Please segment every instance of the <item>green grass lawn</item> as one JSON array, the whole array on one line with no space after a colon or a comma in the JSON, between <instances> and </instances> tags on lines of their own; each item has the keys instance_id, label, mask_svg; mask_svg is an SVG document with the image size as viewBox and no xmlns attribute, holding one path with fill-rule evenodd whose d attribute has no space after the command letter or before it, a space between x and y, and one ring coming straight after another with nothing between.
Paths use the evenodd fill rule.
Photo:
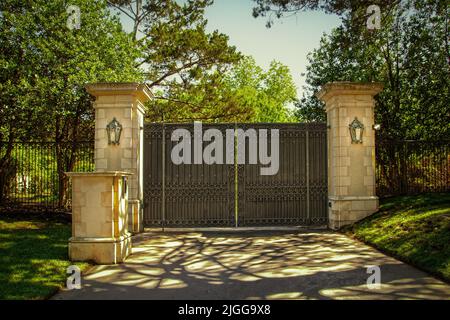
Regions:
<instances>
[{"instance_id":1,"label":"green grass lawn","mask_svg":"<svg viewBox=\"0 0 450 320\"><path fill-rule=\"evenodd\" d=\"M69 265L73 264L68 259L68 240L71 235L71 224L61 219L53 219L47 220L40 217L32 217L21 214L4 216L0 211L0 299L44 299L49 297L65 284L67 277L66 270ZM76 263L83 270L89 266L85 263Z\"/></svg>"},{"instance_id":2,"label":"green grass lawn","mask_svg":"<svg viewBox=\"0 0 450 320\"><path fill-rule=\"evenodd\" d=\"M401 260L433 274L445 280L450 283L450 194L426 194L414 196L397 197L381 200L379 212L349 227L345 228L344 232Z\"/></svg>"}]
</instances>

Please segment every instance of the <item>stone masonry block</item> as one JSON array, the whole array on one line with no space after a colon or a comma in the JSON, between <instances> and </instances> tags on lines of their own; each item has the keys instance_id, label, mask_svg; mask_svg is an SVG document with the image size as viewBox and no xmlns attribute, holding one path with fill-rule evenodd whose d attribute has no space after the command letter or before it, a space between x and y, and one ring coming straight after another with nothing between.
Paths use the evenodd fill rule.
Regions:
<instances>
[{"instance_id":1,"label":"stone masonry block","mask_svg":"<svg viewBox=\"0 0 450 320\"><path fill-rule=\"evenodd\" d=\"M348 156L348 147L340 147L342 148L338 148L337 156L342 156L340 157L347 156Z\"/></svg>"},{"instance_id":2,"label":"stone masonry block","mask_svg":"<svg viewBox=\"0 0 450 320\"><path fill-rule=\"evenodd\" d=\"M379 201L374 199L375 200L368 200L364 201L365 209L366 210L373 212L376 212L374 211L378 210L378 205Z\"/></svg>"},{"instance_id":3,"label":"stone masonry block","mask_svg":"<svg viewBox=\"0 0 450 320\"><path fill-rule=\"evenodd\" d=\"M96 112L96 119L104 119L105 117L105 110L103 109L97 109Z\"/></svg>"},{"instance_id":4,"label":"stone masonry block","mask_svg":"<svg viewBox=\"0 0 450 320\"><path fill-rule=\"evenodd\" d=\"M132 150L129 148L124 148L122 151L122 157L126 159L132 159Z\"/></svg>"},{"instance_id":5,"label":"stone masonry block","mask_svg":"<svg viewBox=\"0 0 450 320\"><path fill-rule=\"evenodd\" d=\"M98 139L103 139L107 138L106 131L106 130L107 129L99 128L95 130L95 138Z\"/></svg>"},{"instance_id":6,"label":"stone masonry block","mask_svg":"<svg viewBox=\"0 0 450 320\"><path fill-rule=\"evenodd\" d=\"M84 207L86 204L86 197L85 192L73 192L73 194L72 205L78 207Z\"/></svg>"},{"instance_id":7,"label":"stone masonry block","mask_svg":"<svg viewBox=\"0 0 450 320\"><path fill-rule=\"evenodd\" d=\"M342 137L347 137L349 134L349 128L346 126L343 126L339 127L339 136Z\"/></svg>"},{"instance_id":8,"label":"stone masonry block","mask_svg":"<svg viewBox=\"0 0 450 320\"><path fill-rule=\"evenodd\" d=\"M354 200L356 201L351 201L351 207L352 211L359 210L365 210L365 202L364 200L358 201Z\"/></svg>"},{"instance_id":9,"label":"stone masonry block","mask_svg":"<svg viewBox=\"0 0 450 320\"><path fill-rule=\"evenodd\" d=\"M348 167L339 167L339 175L342 177L348 176Z\"/></svg>"},{"instance_id":10,"label":"stone masonry block","mask_svg":"<svg viewBox=\"0 0 450 320\"><path fill-rule=\"evenodd\" d=\"M112 207L113 205L112 196L112 192L108 191L103 191L105 192L101 192L101 206L104 207Z\"/></svg>"},{"instance_id":11,"label":"stone masonry block","mask_svg":"<svg viewBox=\"0 0 450 320\"><path fill-rule=\"evenodd\" d=\"M95 148L98 149L103 148L103 149L108 147L108 142L106 137L104 138L97 138L96 136L95 143Z\"/></svg>"},{"instance_id":12,"label":"stone masonry block","mask_svg":"<svg viewBox=\"0 0 450 320\"><path fill-rule=\"evenodd\" d=\"M342 166L346 166L346 167L350 166L350 157L340 157L340 165Z\"/></svg>"},{"instance_id":13,"label":"stone masonry block","mask_svg":"<svg viewBox=\"0 0 450 320\"><path fill-rule=\"evenodd\" d=\"M126 138L133 138L133 134L132 130L126 129L128 130L124 130L123 133L123 137Z\"/></svg>"},{"instance_id":14,"label":"stone masonry block","mask_svg":"<svg viewBox=\"0 0 450 320\"><path fill-rule=\"evenodd\" d=\"M371 186L375 185L375 179L373 175L371 176L364 176L364 186Z\"/></svg>"},{"instance_id":15,"label":"stone masonry block","mask_svg":"<svg viewBox=\"0 0 450 320\"><path fill-rule=\"evenodd\" d=\"M340 186L350 186L351 184L351 179L350 177L346 177L340 176L338 180L340 182L338 182Z\"/></svg>"},{"instance_id":16,"label":"stone masonry block","mask_svg":"<svg viewBox=\"0 0 450 320\"><path fill-rule=\"evenodd\" d=\"M94 154L95 152L94 158L97 159L101 159L105 157L105 149L103 148L96 148Z\"/></svg>"},{"instance_id":17,"label":"stone masonry block","mask_svg":"<svg viewBox=\"0 0 450 320\"><path fill-rule=\"evenodd\" d=\"M95 165L96 169L107 169L108 165L108 163L107 159L98 159L95 161Z\"/></svg>"},{"instance_id":18,"label":"stone masonry block","mask_svg":"<svg viewBox=\"0 0 450 320\"><path fill-rule=\"evenodd\" d=\"M133 164L131 160L129 159L122 159L121 161L121 165L123 169L128 169L133 168L136 166L134 165L133 167Z\"/></svg>"},{"instance_id":19,"label":"stone masonry block","mask_svg":"<svg viewBox=\"0 0 450 320\"><path fill-rule=\"evenodd\" d=\"M337 186L338 192L338 194L342 196L348 195L348 187L346 186L339 186L338 188Z\"/></svg>"},{"instance_id":20,"label":"stone masonry block","mask_svg":"<svg viewBox=\"0 0 450 320\"><path fill-rule=\"evenodd\" d=\"M132 117L132 111L130 109L126 108L127 109L124 109L123 115L124 119L131 119Z\"/></svg>"}]
</instances>

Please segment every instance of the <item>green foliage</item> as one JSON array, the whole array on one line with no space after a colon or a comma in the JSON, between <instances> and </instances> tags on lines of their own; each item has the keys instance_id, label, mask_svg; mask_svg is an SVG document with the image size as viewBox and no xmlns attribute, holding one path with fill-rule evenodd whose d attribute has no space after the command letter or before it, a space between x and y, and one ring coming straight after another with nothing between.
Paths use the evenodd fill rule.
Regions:
<instances>
[{"instance_id":1,"label":"green foliage","mask_svg":"<svg viewBox=\"0 0 450 320\"><path fill-rule=\"evenodd\" d=\"M380 211L348 228L347 232L361 240L376 247L382 251L393 255L398 258L450 281L450 225L450 194L423 194L416 196L409 196L386 199L382 201Z\"/></svg>"},{"instance_id":2,"label":"green foliage","mask_svg":"<svg viewBox=\"0 0 450 320\"><path fill-rule=\"evenodd\" d=\"M13 167L13 141L56 141L56 168L58 176L58 190L67 190L67 178L63 172L72 171L77 167L76 144L84 140L92 140L94 131L92 100L84 88L87 83L145 81L157 95L157 99L148 104L147 120L159 121L163 110L168 120L177 121L201 120L206 121L287 121L288 114L284 107L293 99L292 80L286 67L274 63L267 75L260 74L261 87L243 86L236 88L226 76L242 57L235 47L229 45L227 36L216 31L209 34L206 30L205 8L211 4L212 0L194 0L182 2L171 0L136 0L132 1L76 0L69 3L80 8L81 24L79 30L66 27L69 17L66 0L45 1L41 0L20 1L16 0L5 0L0 3L0 107L0 177L0 203L5 192L5 188L12 177L9 169ZM119 18L110 12L112 7L129 17L133 23L133 31L129 34L123 31ZM67 194L60 194L59 203L62 207L67 202Z\"/></svg>"},{"instance_id":3,"label":"green foliage","mask_svg":"<svg viewBox=\"0 0 450 320\"><path fill-rule=\"evenodd\" d=\"M75 0L70 4L79 6L81 10L81 28L70 30L66 25L69 16L66 12L66 1L62 0L51 1L35 0L25 2L8 0L1 3L0 32L1 47L0 52L0 89L3 93L0 99L0 127L1 133L0 140L7 139L11 135L18 139L28 139L32 137L43 139L62 140L77 139L83 135L83 130L78 130L79 126L86 129L92 126L92 112L91 101L84 89L85 83L101 81L128 81L141 79L138 70L134 65L139 53L134 49L131 37L122 31L119 19L111 16L104 1Z\"/></svg>"},{"instance_id":4,"label":"green foliage","mask_svg":"<svg viewBox=\"0 0 450 320\"><path fill-rule=\"evenodd\" d=\"M241 63L242 56L235 47L228 45L228 37L216 30L211 33L206 32L205 8L213 3L209 0L194 0L185 2L153 0L136 0L132 1L109 1L110 5L130 18L134 25L132 34L135 38L142 53L142 57L137 64L146 70L146 81L158 98L148 105L147 121L160 121L163 113L166 121L179 122L198 120L209 122L220 121L287 121L289 117L283 107L295 98L292 80L286 67L274 62L266 75L253 62L246 59ZM244 74L248 71L260 82L255 86L244 83ZM232 81L231 76L237 77L241 75L242 81L238 83ZM247 66L250 70L244 70Z\"/></svg>"},{"instance_id":5,"label":"green foliage","mask_svg":"<svg viewBox=\"0 0 450 320\"><path fill-rule=\"evenodd\" d=\"M93 139L93 111L90 97L84 89L85 84L93 82L120 81L139 81L143 78L135 63L140 55L131 36L124 32L118 18L111 15L105 1L75 0L70 3L79 7L81 12L81 25L79 29L71 29L66 26L70 15L66 12L66 0L55 0L50 2L43 0L20 1L16 0L7 0L0 3L0 92L0 149L5 148L4 156L0 160L0 174L10 166L12 142L16 140L48 140L57 142L57 170L59 177L59 190L66 190L67 178L63 172L71 171L76 162L75 151L75 144L69 147L63 146L61 142ZM0 201L4 192L5 181L0 180ZM60 202L62 206L67 200L67 194L61 194Z\"/></svg>"},{"instance_id":6,"label":"green foliage","mask_svg":"<svg viewBox=\"0 0 450 320\"><path fill-rule=\"evenodd\" d=\"M63 141L93 139L93 115L90 98L83 88L86 83L109 81L146 81L159 98L149 104L148 120L159 120L163 108L169 120L180 121L200 120L209 121L287 121L290 116L284 107L295 98L292 80L286 67L273 62L267 74L253 69L260 83L255 86L234 83L228 76L231 72L242 72L234 68L245 68L239 62L243 56L235 48L229 45L227 36L217 31L210 33L206 32L205 8L213 2L209 0L196 0L180 3L174 0L97 1L79 0L70 3L81 8L81 28L72 30L65 26L69 16L66 10L66 2L62 0L47 2L43 0L33 0L24 3L16 0L8 0L1 3L0 30L0 69L0 88L3 93L0 99L0 140L29 140L30 138ZM110 14L110 7L120 11L132 20L134 27L130 35L124 32L118 18ZM70 154L70 150L61 150L60 154L65 153ZM65 159L65 163L72 163L71 159Z\"/></svg>"},{"instance_id":7,"label":"green foliage","mask_svg":"<svg viewBox=\"0 0 450 320\"><path fill-rule=\"evenodd\" d=\"M219 77L233 66L242 57L236 48L228 44L228 37L216 30L211 33L206 32L206 20L204 16L205 8L213 2L209 0L195 0L182 2L173 0L136 0L127 2L109 1L110 5L130 18L134 26L132 34L137 42L137 49L143 53L137 64L145 70L145 79L156 95L158 100L149 104L148 120L153 121L160 120L162 109L166 114L166 119L174 121L187 121L193 119L209 121L216 119L229 119L238 112L231 106L225 110L219 109L215 102L218 92L216 86L220 86L223 79ZM229 97L221 97L222 100Z\"/></svg>"},{"instance_id":8,"label":"green foliage","mask_svg":"<svg viewBox=\"0 0 450 320\"><path fill-rule=\"evenodd\" d=\"M448 42L448 18L445 3L441 1L430 1L403 1L383 17L382 29L378 30L366 30L355 25L355 21L364 14L364 11L355 11L343 17L343 25L333 30L331 34L322 38L320 47L309 55L305 93L297 106L299 108L297 114L300 119L313 120L325 118L323 106L314 95L325 83L333 81L350 81L365 82L378 81L384 83L384 91L378 96L376 108L376 121L382 125L381 136L402 139L445 139L450 137L450 109L448 103L450 99L450 76Z\"/></svg>"},{"instance_id":9,"label":"green foliage","mask_svg":"<svg viewBox=\"0 0 450 320\"><path fill-rule=\"evenodd\" d=\"M199 120L207 122L288 122L294 119L287 105L294 102L296 97L296 88L288 68L280 63L273 61L266 72L256 64L252 57L245 57L226 73L215 72L207 77L203 77L200 82L189 90L185 90L178 95L178 99L175 103L170 99L160 99L155 101L153 106L150 110L148 117L153 121L160 120L162 109L166 121L174 122ZM198 108L199 104L203 107Z\"/></svg>"},{"instance_id":10,"label":"green foliage","mask_svg":"<svg viewBox=\"0 0 450 320\"><path fill-rule=\"evenodd\" d=\"M286 15L309 10L321 10L327 13L342 15L346 13L363 9L365 10L369 5L377 5L387 11L390 11L392 7L398 4L402 0L372 0L369 2L366 0L352 0L348 1L334 0L253 0L256 5L253 10L253 17L267 17L267 27L271 27L274 22L274 18L280 19ZM359 26L364 25L366 19L358 19Z\"/></svg>"},{"instance_id":11,"label":"green foliage","mask_svg":"<svg viewBox=\"0 0 450 320\"><path fill-rule=\"evenodd\" d=\"M140 40L144 57L141 62L148 71L146 75L150 87L157 86L167 91L167 87L178 85L184 87L196 84L203 77L214 71L224 71L241 58L235 47L228 46L228 36L215 31L208 34L205 29L207 21L203 18L204 6L210 1L194 1L183 6L178 5L173 1L166 1L165 5L173 6L172 10L164 11L158 19L146 19L144 24L145 32L144 37ZM193 2L198 5L191 8Z\"/></svg>"},{"instance_id":12,"label":"green foliage","mask_svg":"<svg viewBox=\"0 0 450 320\"><path fill-rule=\"evenodd\" d=\"M227 84L232 90L232 94L236 96L239 100L241 105L246 106L251 110L252 114L249 120L253 122L287 122L295 120L288 109L289 104L294 102L296 98L296 88L288 67L276 61L272 61L269 68L266 72L256 64L252 57L246 57L227 75L226 80Z\"/></svg>"}]
</instances>

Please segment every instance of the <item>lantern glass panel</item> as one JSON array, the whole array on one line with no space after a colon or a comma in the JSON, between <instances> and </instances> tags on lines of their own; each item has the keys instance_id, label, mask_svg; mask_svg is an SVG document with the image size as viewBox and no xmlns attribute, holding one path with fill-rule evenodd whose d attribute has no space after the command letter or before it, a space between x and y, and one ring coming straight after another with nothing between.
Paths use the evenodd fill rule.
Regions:
<instances>
[{"instance_id":1,"label":"lantern glass panel","mask_svg":"<svg viewBox=\"0 0 450 320\"><path fill-rule=\"evenodd\" d=\"M352 143L362 143L363 132L364 130L364 126L355 116L355 118L350 125L349 123L349 129L352 141Z\"/></svg>"},{"instance_id":2,"label":"lantern glass panel","mask_svg":"<svg viewBox=\"0 0 450 320\"><path fill-rule=\"evenodd\" d=\"M115 119L117 118L113 118L113 120L108 124L106 128L108 136L108 144L118 145L120 141L120 137L122 129L122 125Z\"/></svg>"}]
</instances>

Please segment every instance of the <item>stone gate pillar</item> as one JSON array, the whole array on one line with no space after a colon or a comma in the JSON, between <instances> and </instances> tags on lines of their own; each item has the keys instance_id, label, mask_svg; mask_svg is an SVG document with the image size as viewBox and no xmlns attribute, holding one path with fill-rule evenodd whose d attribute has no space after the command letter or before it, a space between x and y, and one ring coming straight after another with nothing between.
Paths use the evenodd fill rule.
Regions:
<instances>
[{"instance_id":1,"label":"stone gate pillar","mask_svg":"<svg viewBox=\"0 0 450 320\"><path fill-rule=\"evenodd\" d=\"M325 85L316 96L326 104L328 131L328 183L329 205L329 228L337 229L343 226L357 221L377 211L378 207L378 198L375 193L375 132L373 128L374 122L374 96L382 91L382 84L376 83L365 83L333 82ZM351 131L349 127L356 118L355 123L363 124L362 141L354 141L351 136Z\"/></svg>"},{"instance_id":2,"label":"stone gate pillar","mask_svg":"<svg viewBox=\"0 0 450 320\"><path fill-rule=\"evenodd\" d=\"M128 207L129 215L129 230L135 233L143 231L142 218L143 180L143 138L144 104L154 96L145 84L133 83L95 83L86 86L87 91L97 99L94 104L95 114L95 168L96 172L125 171L133 174L129 179L129 203ZM121 127L119 144L110 143L108 139L107 126L115 118Z\"/></svg>"}]
</instances>

